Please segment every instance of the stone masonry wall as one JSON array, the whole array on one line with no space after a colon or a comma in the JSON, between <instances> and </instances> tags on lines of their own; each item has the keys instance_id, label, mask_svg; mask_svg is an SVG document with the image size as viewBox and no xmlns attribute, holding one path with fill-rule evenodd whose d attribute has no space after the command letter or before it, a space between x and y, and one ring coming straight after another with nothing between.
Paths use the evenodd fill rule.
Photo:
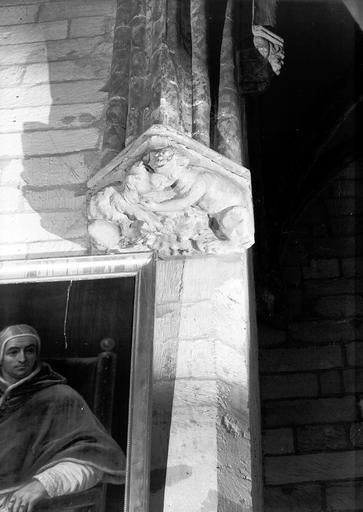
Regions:
<instances>
[{"instance_id":1,"label":"stone masonry wall","mask_svg":"<svg viewBox=\"0 0 363 512\"><path fill-rule=\"evenodd\" d=\"M97 166L107 93L103 90L109 77L112 51L113 30L117 0L1 0L0 5L0 259L40 256L83 254L87 252L85 183Z\"/></svg>"},{"instance_id":2,"label":"stone masonry wall","mask_svg":"<svg viewBox=\"0 0 363 512\"><path fill-rule=\"evenodd\" d=\"M261 328L260 333L261 350L260 355L261 387L263 404L265 499L265 512L342 512L362 510L363 484L363 347L362 332L363 306L362 285L357 276L362 273L362 209L363 183L361 176L362 162L351 165L332 181L310 202L290 233L282 263L285 289L283 296L281 317L290 319L286 329Z\"/></svg>"}]
</instances>

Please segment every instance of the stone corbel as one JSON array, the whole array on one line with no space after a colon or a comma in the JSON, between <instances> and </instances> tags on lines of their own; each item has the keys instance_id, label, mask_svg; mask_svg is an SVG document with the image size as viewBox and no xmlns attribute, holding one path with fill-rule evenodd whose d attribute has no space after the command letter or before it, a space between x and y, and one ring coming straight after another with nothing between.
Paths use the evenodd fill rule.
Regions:
<instances>
[{"instance_id":1,"label":"stone corbel","mask_svg":"<svg viewBox=\"0 0 363 512\"><path fill-rule=\"evenodd\" d=\"M154 125L126 148L89 181L89 204L88 213L90 238L95 252L122 252L126 250L155 250L162 257L181 254L223 254L245 250L254 243L254 225L249 171L191 138L164 126Z\"/></svg>"},{"instance_id":2,"label":"stone corbel","mask_svg":"<svg viewBox=\"0 0 363 512\"><path fill-rule=\"evenodd\" d=\"M256 48L263 57L268 60L272 69L276 75L279 75L284 61L284 40L263 26L259 25L252 25L253 41Z\"/></svg>"}]
</instances>

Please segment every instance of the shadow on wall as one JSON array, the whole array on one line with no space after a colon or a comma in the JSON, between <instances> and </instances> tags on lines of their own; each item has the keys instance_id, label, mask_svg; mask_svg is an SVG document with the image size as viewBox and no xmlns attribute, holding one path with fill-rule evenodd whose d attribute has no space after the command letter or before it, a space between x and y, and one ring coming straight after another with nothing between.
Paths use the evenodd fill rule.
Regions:
<instances>
[{"instance_id":1,"label":"shadow on wall","mask_svg":"<svg viewBox=\"0 0 363 512\"><path fill-rule=\"evenodd\" d=\"M21 178L24 201L21 209L27 214L22 227L30 254L52 253L81 254L86 252L88 246L86 208L86 182L99 166L99 149L103 131L104 113L107 95L103 90L108 78L112 52L112 35L113 25L112 8L116 2L107 2L102 6L103 16L98 15L96 2L91 2L88 17L80 17L80 1L70 3L69 12L49 4L40 4L39 23L33 25L33 31L28 31L28 54L24 51L23 72L19 89L21 94L14 98L15 110L13 125L22 130L21 143L23 156Z\"/></svg>"}]
</instances>

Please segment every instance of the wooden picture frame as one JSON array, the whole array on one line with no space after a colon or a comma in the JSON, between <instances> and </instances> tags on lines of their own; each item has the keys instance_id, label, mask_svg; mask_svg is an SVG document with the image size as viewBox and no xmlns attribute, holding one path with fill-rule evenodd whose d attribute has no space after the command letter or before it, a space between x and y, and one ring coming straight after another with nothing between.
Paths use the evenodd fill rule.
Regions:
<instances>
[{"instance_id":1,"label":"wooden picture frame","mask_svg":"<svg viewBox=\"0 0 363 512\"><path fill-rule=\"evenodd\" d=\"M88 280L129 277L135 277L133 315L131 361L128 422L126 475L124 512L149 512L149 492L151 417L152 355L154 322L155 282L155 258L152 252L129 253L107 255L68 257L4 261L0 262L0 286L6 284Z\"/></svg>"}]
</instances>

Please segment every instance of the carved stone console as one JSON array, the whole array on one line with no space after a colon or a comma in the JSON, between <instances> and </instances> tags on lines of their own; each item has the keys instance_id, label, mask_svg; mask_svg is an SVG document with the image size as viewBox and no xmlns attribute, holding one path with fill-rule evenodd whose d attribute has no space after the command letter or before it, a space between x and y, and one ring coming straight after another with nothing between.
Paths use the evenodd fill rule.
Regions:
<instances>
[{"instance_id":1,"label":"carved stone console","mask_svg":"<svg viewBox=\"0 0 363 512\"><path fill-rule=\"evenodd\" d=\"M162 256L185 254L223 254L245 250L254 243L253 214L249 171L196 141L170 128L154 125L132 143L89 181L89 201L88 214L90 239L96 252L122 252L126 250L155 250Z\"/></svg>"}]
</instances>

